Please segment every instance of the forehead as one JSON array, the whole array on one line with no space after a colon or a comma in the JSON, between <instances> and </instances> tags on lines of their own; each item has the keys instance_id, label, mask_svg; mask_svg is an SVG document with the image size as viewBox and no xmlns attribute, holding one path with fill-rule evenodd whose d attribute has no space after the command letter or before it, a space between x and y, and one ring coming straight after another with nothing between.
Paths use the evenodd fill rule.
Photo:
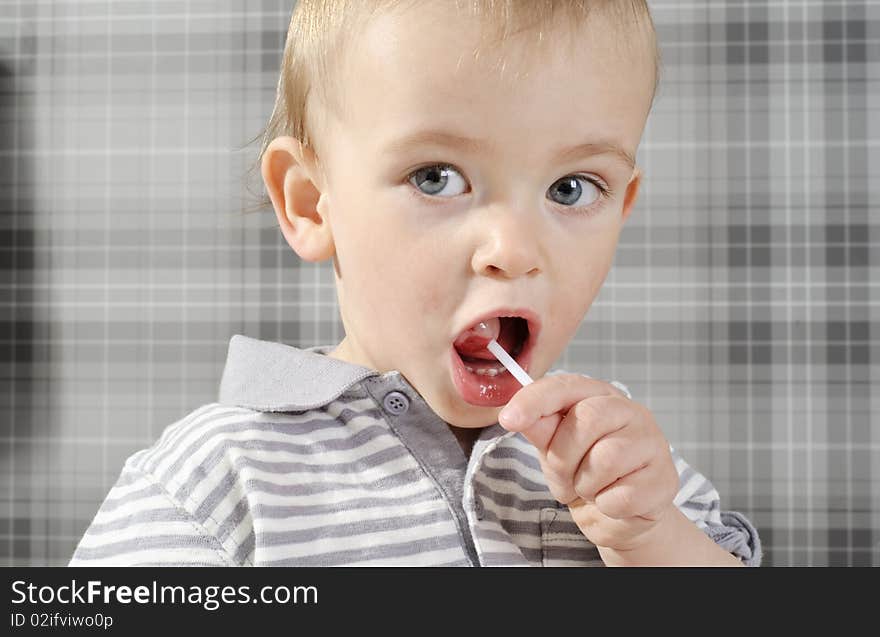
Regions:
<instances>
[{"instance_id":1,"label":"forehead","mask_svg":"<svg viewBox=\"0 0 880 637\"><path fill-rule=\"evenodd\" d=\"M546 134L559 140L593 133L602 138L613 136L633 149L638 145L653 90L653 64L646 47L622 45L622 38L644 38L634 27L632 34L596 12L587 24L572 26L557 23L515 34L500 42L486 41L485 26L471 16L457 12L442 3L427 3L374 15L350 47L342 67L342 101L345 120L369 137L391 139L403 132L426 128L449 128L453 132L476 135L480 132Z\"/></svg>"}]
</instances>

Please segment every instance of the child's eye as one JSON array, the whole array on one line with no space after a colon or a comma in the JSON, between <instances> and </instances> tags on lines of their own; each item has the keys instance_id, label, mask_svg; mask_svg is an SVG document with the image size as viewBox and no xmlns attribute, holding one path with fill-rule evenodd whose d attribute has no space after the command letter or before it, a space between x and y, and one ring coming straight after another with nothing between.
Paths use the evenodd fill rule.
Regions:
<instances>
[{"instance_id":1,"label":"child's eye","mask_svg":"<svg viewBox=\"0 0 880 637\"><path fill-rule=\"evenodd\" d=\"M551 186L547 196L556 203L569 207L585 208L593 205L604 196L609 195L610 191L607 185L598 177L585 175L570 175L560 179ZM430 196L453 197L467 191L467 183L459 171L449 164L434 164L415 170L408 177L408 181L422 193Z\"/></svg>"},{"instance_id":2,"label":"child's eye","mask_svg":"<svg viewBox=\"0 0 880 637\"><path fill-rule=\"evenodd\" d=\"M577 175L570 175L560 179L553 184L548 191L548 197L555 202L566 206L577 207L588 207L595 203L609 192L608 187L600 179L591 176ZM581 186L583 182L587 187Z\"/></svg>"},{"instance_id":3,"label":"child's eye","mask_svg":"<svg viewBox=\"0 0 880 637\"><path fill-rule=\"evenodd\" d=\"M439 195L443 197L453 197L466 191L466 182L457 170L450 165L441 164L427 166L417 170L410 174L409 181L424 194L431 195ZM450 186L449 190L445 189Z\"/></svg>"}]
</instances>

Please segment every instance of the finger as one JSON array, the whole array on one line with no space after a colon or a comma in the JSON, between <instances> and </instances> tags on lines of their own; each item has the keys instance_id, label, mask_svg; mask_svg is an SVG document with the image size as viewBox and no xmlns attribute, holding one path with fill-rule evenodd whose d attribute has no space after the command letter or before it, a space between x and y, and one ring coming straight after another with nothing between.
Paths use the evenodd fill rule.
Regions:
<instances>
[{"instance_id":1,"label":"finger","mask_svg":"<svg viewBox=\"0 0 880 637\"><path fill-rule=\"evenodd\" d=\"M559 412L567 412L575 403L588 397L604 395L613 395L626 396L621 390L604 381L587 378L578 374L556 374L545 376L519 390L499 413L499 424L511 431L523 431L532 426L543 417Z\"/></svg>"},{"instance_id":2,"label":"finger","mask_svg":"<svg viewBox=\"0 0 880 637\"><path fill-rule=\"evenodd\" d=\"M603 437L621 429L633 418L633 403L616 396L596 396L579 401L570 409L556 429L543 455L544 472L549 481L560 485L559 492L569 501L575 497L574 485L573 481L575 473L585 456L596 442Z\"/></svg>"},{"instance_id":3,"label":"finger","mask_svg":"<svg viewBox=\"0 0 880 637\"><path fill-rule=\"evenodd\" d=\"M660 473L654 465L649 465L628 474L619 479L598 493L595 498L595 503L599 510L606 516L613 519L621 519L635 517L649 517L654 513L662 510L672 503L675 494L664 488L658 474Z\"/></svg>"},{"instance_id":4,"label":"finger","mask_svg":"<svg viewBox=\"0 0 880 637\"><path fill-rule=\"evenodd\" d=\"M540 451L546 448L550 441L553 437L562 418L561 414L556 413L540 418L535 424L521 432L524 437L535 447ZM539 458L541 457L539 452Z\"/></svg>"},{"instance_id":5,"label":"finger","mask_svg":"<svg viewBox=\"0 0 880 637\"><path fill-rule=\"evenodd\" d=\"M588 502L579 499L568 505L575 522L589 540L598 547L614 547L620 549L625 549L627 545L654 526L652 521L637 517L626 519L618 519L612 518L602 513L594 502Z\"/></svg>"},{"instance_id":6,"label":"finger","mask_svg":"<svg viewBox=\"0 0 880 637\"><path fill-rule=\"evenodd\" d=\"M574 489L578 496L587 501L595 500L598 493L619 479L642 467L646 466L656 454L656 442L650 437L630 435L626 427L599 439L586 454L574 474Z\"/></svg>"}]
</instances>

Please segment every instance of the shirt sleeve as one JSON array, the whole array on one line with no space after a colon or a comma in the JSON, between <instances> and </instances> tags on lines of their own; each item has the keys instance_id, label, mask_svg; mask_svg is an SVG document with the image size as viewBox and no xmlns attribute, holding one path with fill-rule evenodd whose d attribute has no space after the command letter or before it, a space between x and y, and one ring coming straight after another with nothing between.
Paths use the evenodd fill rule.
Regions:
<instances>
[{"instance_id":1,"label":"shirt sleeve","mask_svg":"<svg viewBox=\"0 0 880 637\"><path fill-rule=\"evenodd\" d=\"M745 516L738 512L721 510L719 494L710 481L690 466L674 449L669 447L679 476L679 491L673 501L685 515L722 548L736 556L747 566L760 566L762 553L760 540L757 530Z\"/></svg>"},{"instance_id":2,"label":"shirt sleeve","mask_svg":"<svg viewBox=\"0 0 880 637\"><path fill-rule=\"evenodd\" d=\"M75 550L68 566L235 566L235 562L215 537L211 536L190 512L178 502L151 476L127 462L119 478L107 496Z\"/></svg>"}]
</instances>

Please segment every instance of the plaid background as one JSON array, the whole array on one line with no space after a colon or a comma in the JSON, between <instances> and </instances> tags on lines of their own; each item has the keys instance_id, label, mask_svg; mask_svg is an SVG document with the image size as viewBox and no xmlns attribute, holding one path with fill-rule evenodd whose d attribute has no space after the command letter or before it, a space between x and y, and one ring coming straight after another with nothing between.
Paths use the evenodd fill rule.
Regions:
<instances>
[{"instance_id":1,"label":"plaid background","mask_svg":"<svg viewBox=\"0 0 880 637\"><path fill-rule=\"evenodd\" d=\"M129 454L152 443L165 426L215 398L229 339L234 332L300 346L338 342L341 336L331 265L301 263L280 236L271 211L242 215L259 193L259 181L244 179L258 149L251 143L271 111L280 53L293 0L238 2L106 0L0 0L0 532L0 563L64 565ZM559 366L626 383L653 412L672 443L718 486L725 507L744 511L762 531L766 565L880 565L880 439L876 387L880 327L876 207L880 189L880 6L875 2L655 0L652 5L665 57L663 85L638 156L647 176L638 208L622 233L617 259L605 286Z\"/></svg>"}]
</instances>

